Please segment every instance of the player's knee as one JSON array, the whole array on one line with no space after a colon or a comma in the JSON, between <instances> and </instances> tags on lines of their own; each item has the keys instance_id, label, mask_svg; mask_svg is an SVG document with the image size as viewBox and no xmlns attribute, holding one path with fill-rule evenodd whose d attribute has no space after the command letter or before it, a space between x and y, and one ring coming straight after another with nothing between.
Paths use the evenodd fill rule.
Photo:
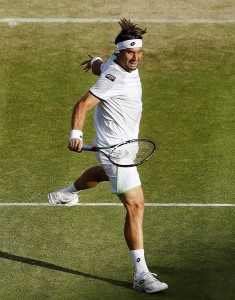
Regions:
<instances>
[{"instance_id":1,"label":"player's knee","mask_svg":"<svg viewBox=\"0 0 235 300\"><path fill-rule=\"evenodd\" d=\"M127 214L128 215L130 219L136 220L137 219L141 220L143 219L144 211L144 204L142 203L136 202L132 202L125 205L125 206Z\"/></svg>"},{"instance_id":2,"label":"player's knee","mask_svg":"<svg viewBox=\"0 0 235 300\"><path fill-rule=\"evenodd\" d=\"M133 201L127 204L127 206L128 210L136 212L139 211L143 211L144 209L144 202L140 201Z\"/></svg>"},{"instance_id":3,"label":"player's knee","mask_svg":"<svg viewBox=\"0 0 235 300\"><path fill-rule=\"evenodd\" d=\"M102 167L100 167L101 169L100 173L101 173L102 182L103 181L109 181L109 178L105 172Z\"/></svg>"},{"instance_id":4,"label":"player's knee","mask_svg":"<svg viewBox=\"0 0 235 300\"><path fill-rule=\"evenodd\" d=\"M143 214L144 208L144 199L143 195L142 190L143 189L139 188L127 192L127 193L120 195L119 197L123 203L125 207L130 214Z\"/></svg>"},{"instance_id":5,"label":"player's knee","mask_svg":"<svg viewBox=\"0 0 235 300\"><path fill-rule=\"evenodd\" d=\"M90 173L92 173L93 179L99 183L99 182L108 181L109 179L105 172L101 166L98 166L94 167L90 169Z\"/></svg>"}]
</instances>

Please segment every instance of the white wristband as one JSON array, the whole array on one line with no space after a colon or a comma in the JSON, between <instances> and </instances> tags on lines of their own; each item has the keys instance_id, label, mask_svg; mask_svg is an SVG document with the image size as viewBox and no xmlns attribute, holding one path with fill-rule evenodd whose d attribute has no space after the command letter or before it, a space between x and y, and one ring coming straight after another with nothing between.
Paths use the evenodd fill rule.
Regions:
<instances>
[{"instance_id":1,"label":"white wristband","mask_svg":"<svg viewBox=\"0 0 235 300\"><path fill-rule=\"evenodd\" d=\"M102 58L100 57L93 57L91 60L91 67L93 63L97 60L102 60Z\"/></svg>"},{"instance_id":2,"label":"white wristband","mask_svg":"<svg viewBox=\"0 0 235 300\"><path fill-rule=\"evenodd\" d=\"M73 139L83 140L83 132L79 130L71 130L70 139L70 140Z\"/></svg>"}]
</instances>

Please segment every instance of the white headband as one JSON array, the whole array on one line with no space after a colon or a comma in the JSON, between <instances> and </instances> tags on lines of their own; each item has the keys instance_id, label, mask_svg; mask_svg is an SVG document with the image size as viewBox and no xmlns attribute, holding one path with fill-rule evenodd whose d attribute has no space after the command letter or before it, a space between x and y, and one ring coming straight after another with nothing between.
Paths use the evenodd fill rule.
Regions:
<instances>
[{"instance_id":1,"label":"white headband","mask_svg":"<svg viewBox=\"0 0 235 300\"><path fill-rule=\"evenodd\" d=\"M133 40L128 40L121 42L116 45L115 53L119 53L120 51L121 50L129 48L137 48L142 47L142 39L131 39Z\"/></svg>"}]
</instances>

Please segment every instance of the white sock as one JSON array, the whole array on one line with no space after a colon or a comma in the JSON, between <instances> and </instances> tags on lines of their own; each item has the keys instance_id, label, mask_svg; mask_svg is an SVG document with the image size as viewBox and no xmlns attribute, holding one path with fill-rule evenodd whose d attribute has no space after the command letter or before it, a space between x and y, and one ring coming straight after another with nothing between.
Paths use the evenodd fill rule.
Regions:
<instances>
[{"instance_id":1,"label":"white sock","mask_svg":"<svg viewBox=\"0 0 235 300\"><path fill-rule=\"evenodd\" d=\"M141 277L144 273L148 273L149 272L145 259L144 253L144 249L139 249L137 250L130 250L130 255L131 253L132 258L135 268L135 276L136 278Z\"/></svg>"},{"instance_id":2,"label":"white sock","mask_svg":"<svg viewBox=\"0 0 235 300\"><path fill-rule=\"evenodd\" d=\"M63 193L67 192L74 193L74 192L78 192L79 191L75 188L74 183L69 186L65 188L58 190L61 192L65 192Z\"/></svg>"}]
</instances>

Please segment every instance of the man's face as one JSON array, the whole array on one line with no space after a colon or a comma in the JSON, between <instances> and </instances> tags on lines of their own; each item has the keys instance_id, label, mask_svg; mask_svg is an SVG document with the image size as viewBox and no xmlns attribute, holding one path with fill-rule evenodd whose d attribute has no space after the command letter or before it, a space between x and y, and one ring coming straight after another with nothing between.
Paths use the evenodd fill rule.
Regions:
<instances>
[{"instance_id":1,"label":"man's face","mask_svg":"<svg viewBox=\"0 0 235 300\"><path fill-rule=\"evenodd\" d=\"M142 47L138 47L140 48L130 48L122 50L120 52L117 57L117 58L116 62L125 70L129 72L133 71L136 69L137 69L139 63L142 57Z\"/></svg>"}]
</instances>

